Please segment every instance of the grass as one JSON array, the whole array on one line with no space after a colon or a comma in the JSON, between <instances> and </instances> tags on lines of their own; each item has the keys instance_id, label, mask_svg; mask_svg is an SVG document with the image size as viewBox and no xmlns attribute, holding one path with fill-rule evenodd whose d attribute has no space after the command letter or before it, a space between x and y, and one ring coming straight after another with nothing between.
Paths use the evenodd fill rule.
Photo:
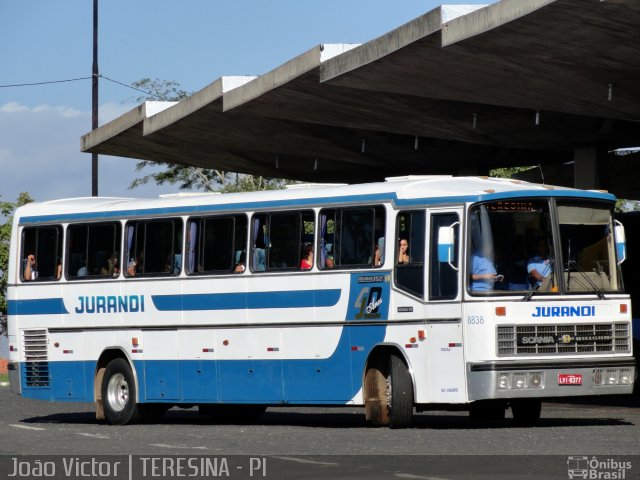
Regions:
<instances>
[{"instance_id":1,"label":"grass","mask_svg":"<svg viewBox=\"0 0 640 480\"><path fill-rule=\"evenodd\" d=\"M8 374L6 373L0 373L0 383L7 382L9 381Z\"/></svg>"}]
</instances>

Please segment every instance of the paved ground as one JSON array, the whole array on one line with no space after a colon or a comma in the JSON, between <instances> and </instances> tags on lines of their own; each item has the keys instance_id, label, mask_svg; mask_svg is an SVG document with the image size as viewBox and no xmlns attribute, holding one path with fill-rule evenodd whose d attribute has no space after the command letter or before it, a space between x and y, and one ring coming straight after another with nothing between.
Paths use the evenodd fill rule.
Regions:
<instances>
[{"instance_id":1,"label":"paved ground","mask_svg":"<svg viewBox=\"0 0 640 480\"><path fill-rule=\"evenodd\" d=\"M362 408L271 408L258 423L212 424L195 410L172 409L161 423L117 427L96 423L91 403L50 403L23 399L0 387L0 454L0 478L12 472L15 455L36 455L16 458L51 460L59 463L61 457L44 457L48 455L63 455L84 458L107 455L124 455L112 458L133 464L133 469L116 478L150 478L151 463L146 464L146 477L142 473L142 457L128 457L139 455L165 462L167 458L206 458L228 462L231 478L260 478L259 473L249 477L250 462L268 461L267 477L299 479L314 478L357 479L407 478L411 479L480 478L520 478L525 474L527 479L567 478L567 460L570 455L588 458L631 460L636 467L625 472L625 479L640 478L640 457L634 455L640 454L640 397L620 397L585 401L544 403L541 424L534 428L517 427L510 417L501 422L471 423L466 412L433 412L417 414L414 428L399 430L366 427ZM177 476L177 471L162 471L164 476Z\"/></svg>"},{"instance_id":2,"label":"paved ground","mask_svg":"<svg viewBox=\"0 0 640 480\"><path fill-rule=\"evenodd\" d=\"M504 454L515 455L640 454L640 397L621 397L570 403L544 403L541 424L534 428L517 427L511 419L486 424L469 422L467 412L430 412L417 414L414 428L399 430L366 427L362 408L271 408L258 423L215 425L198 415L197 410L172 409L161 423L149 425L111 426L95 422L92 405L83 403L49 403L25 399L12 395L6 387L0 389L0 452L7 454L176 454L188 452L202 454L297 455L463 454L468 455Z\"/></svg>"}]
</instances>

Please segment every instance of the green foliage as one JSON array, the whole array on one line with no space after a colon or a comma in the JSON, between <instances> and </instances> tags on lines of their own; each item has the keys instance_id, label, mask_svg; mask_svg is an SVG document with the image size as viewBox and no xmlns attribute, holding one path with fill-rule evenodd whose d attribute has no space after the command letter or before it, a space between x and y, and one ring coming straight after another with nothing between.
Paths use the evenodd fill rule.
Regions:
<instances>
[{"instance_id":1,"label":"green foliage","mask_svg":"<svg viewBox=\"0 0 640 480\"><path fill-rule=\"evenodd\" d=\"M179 101L186 98L188 95L187 91L180 89L180 84L175 81L145 78L132 83L133 87L149 93L135 98L135 102L142 102L146 100L173 101Z\"/></svg>"},{"instance_id":2,"label":"green foliage","mask_svg":"<svg viewBox=\"0 0 640 480\"><path fill-rule=\"evenodd\" d=\"M233 173L215 169L208 169L200 167L189 167L161 162L139 161L135 170L140 171L147 167L164 166L163 170L136 178L128 187L132 189L152 181L159 185L167 184L178 185L179 190L198 190L208 192L232 193L236 192L281 189L289 182L283 180L257 176Z\"/></svg>"},{"instance_id":3,"label":"green foliage","mask_svg":"<svg viewBox=\"0 0 640 480\"><path fill-rule=\"evenodd\" d=\"M4 223L0 224L0 271L1 275L0 280L0 312L5 313L7 308L6 295L7 291L8 273L9 251L12 227L13 214L16 208L29 203L33 202L33 199L28 193L24 192L18 196L16 203L12 202L0 201L0 218L5 219Z\"/></svg>"},{"instance_id":4,"label":"green foliage","mask_svg":"<svg viewBox=\"0 0 640 480\"><path fill-rule=\"evenodd\" d=\"M287 184L294 183L290 181L286 180L267 177L233 173L228 172L224 174L225 182L218 191L222 193L228 193L250 191L275 190L284 188Z\"/></svg>"},{"instance_id":5,"label":"green foliage","mask_svg":"<svg viewBox=\"0 0 640 480\"><path fill-rule=\"evenodd\" d=\"M640 202L632 200L624 199L617 199L615 205L615 212L620 213L627 212L640 211Z\"/></svg>"},{"instance_id":6,"label":"green foliage","mask_svg":"<svg viewBox=\"0 0 640 480\"><path fill-rule=\"evenodd\" d=\"M529 166L524 166L520 167L511 167L499 168L491 170L489 174L491 177L506 178L512 178L513 175L530 169L535 167Z\"/></svg>"}]
</instances>

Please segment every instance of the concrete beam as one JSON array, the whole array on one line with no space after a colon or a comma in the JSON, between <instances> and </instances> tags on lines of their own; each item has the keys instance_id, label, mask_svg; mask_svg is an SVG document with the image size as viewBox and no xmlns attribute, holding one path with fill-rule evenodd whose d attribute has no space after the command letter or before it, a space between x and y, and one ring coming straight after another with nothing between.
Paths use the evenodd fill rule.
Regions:
<instances>
[{"instance_id":1,"label":"concrete beam","mask_svg":"<svg viewBox=\"0 0 640 480\"><path fill-rule=\"evenodd\" d=\"M324 62L358 46L358 44L321 44L311 49L269 72L225 94L223 98L223 111L227 111L249 102L254 99L288 83L300 76L318 67Z\"/></svg>"},{"instance_id":2,"label":"concrete beam","mask_svg":"<svg viewBox=\"0 0 640 480\"><path fill-rule=\"evenodd\" d=\"M345 74L397 52L411 44L441 31L444 23L484 7L486 5L442 5L403 25L340 56L327 61L321 66L320 82L325 82Z\"/></svg>"},{"instance_id":3,"label":"concrete beam","mask_svg":"<svg viewBox=\"0 0 640 480\"><path fill-rule=\"evenodd\" d=\"M162 129L185 118L199 110L209 106L218 100L220 103L218 110L222 112L222 98L224 94L245 84L257 78L256 76L226 76L220 78L213 82L203 89L190 96L184 100L157 114L146 118L143 125L143 135L147 135Z\"/></svg>"},{"instance_id":4,"label":"concrete beam","mask_svg":"<svg viewBox=\"0 0 640 480\"><path fill-rule=\"evenodd\" d=\"M545 6L555 2L557 0L502 0L495 3L449 20L445 20L446 24L442 30L442 47L447 46L458 42L484 33L523 17Z\"/></svg>"},{"instance_id":5,"label":"concrete beam","mask_svg":"<svg viewBox=\"0 0 640 480\"><path fill-rule=\"evenodd\" d=\"M86 134L81 137L81 152L91 152L93 148L108 142L119 135L132 128L141 125L145 119L179 103L177 102L146 101L118 118L113 120Z\"/></svg>"}]
</instances>

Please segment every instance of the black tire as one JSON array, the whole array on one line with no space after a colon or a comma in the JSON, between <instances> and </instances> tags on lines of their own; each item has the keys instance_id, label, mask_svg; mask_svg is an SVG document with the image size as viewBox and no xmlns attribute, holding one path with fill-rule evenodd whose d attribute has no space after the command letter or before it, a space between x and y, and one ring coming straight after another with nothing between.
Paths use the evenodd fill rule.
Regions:
<instances>
[{"instance_id":1,"label":"black tire","mask_svg":"<svg viewBox=\"0 0 640 480\"><path fill-rule=\"evenodd\" d=\"M413 416L413 408L414 404L412 380L407 367L399 356L395 355L391 355L389 359L390 368L389 369L390 374L389 383L390 387L389 398L389 427L394 429L399 428L406 428L412 424Z\"/></svg>"},{"instance_id":2,"label":"black tire","mask_svg":"<svg viewBox=\"0 0 640 480\"><path fill-rule=\"evenodd\" d=\"M153 403L143 403L137 405L138 412L141 420L146 423L155 423L160 422L163 418L166 412L171 408L171 404Z\"/></svg>"},{"instance_id":3,"label":"black tire","mask_svg":"<svg viewBox=\"0 0 640 480\"><path fill-rule=\"evenodd\" d=\"M472 421L499 421L505 419L506 409L507 405L505 401L501 400L482 400L473 402L470 406L469 414Z\"/></svg>"},{"instance_id":4,"label":"black tire","mask_svg":"<svg viewBox=\"0 0 640 480\"><path fill-rule=\"evenodd\" d=\"M513 416L515 423L520 426L534 426L540 421L542 403L540 399L515 399L510 402Z\"/></svg>"},{"instance_id":5,"label":"black tire","mask_svg":"<svg viewBox=\"0 0 640 480\"><path fill-rule=\"evenodd\" d=\"M136 387L134 378L130 367L127 361L121 358L116 358L110 362L107 366L102 380L101 391L104 413L106 421L113 425L125 425L136 421L139 417L138 406L136 402Z\"/></svg>"},{"instance_id":6,"label":"black tire","mask_svg":"<svg viewBox=\"0 0 640 480\"><path fill-rule=\"evenodd\" d=\"M389 425L389 385L388 381L389 373L389 362L387 357L375 357L370 360L365 374L363 391L365 404L365 417L367 422L370 426L377 427L385 426Z\"/></svg>"}]
</instances>

